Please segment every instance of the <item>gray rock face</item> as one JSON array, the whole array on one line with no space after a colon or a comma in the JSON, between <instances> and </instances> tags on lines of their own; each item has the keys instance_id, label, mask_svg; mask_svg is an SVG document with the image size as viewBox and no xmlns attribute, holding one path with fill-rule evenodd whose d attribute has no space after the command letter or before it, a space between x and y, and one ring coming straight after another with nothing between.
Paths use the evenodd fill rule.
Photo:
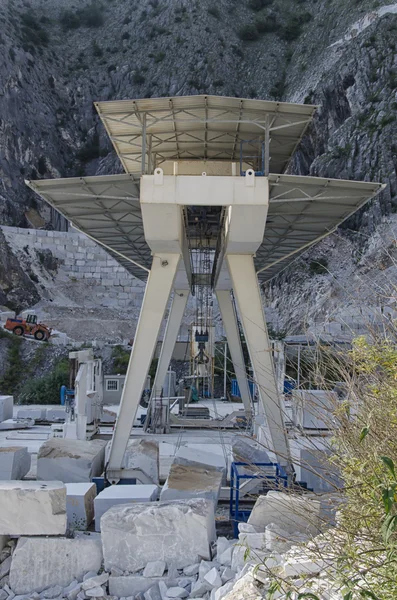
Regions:
<instances>
[{"instance_id":1,"label":"gray rock face","mask_svg":"<svg viewBox=\"0 0 397 600\"><path fill-rule=\"evenodd\" d=\"M101 529L105 568L108 572L114 567L132 573L144 568L148 562L161 560L180 569L198 562L199 558L210 559L210 542L215 539L214 505L210 500L196 499L194 500L163 502L148 504L136 504L116 506L107 511L101 519Z\"/></svg>"},{"instance_id":2,"label":"gray rock face","mask_svg":"<svg viewBox=\"0 0 397 600\"><path fill-rule=\"evenodd\" d=\"M84 574L90 571L98 572L102 562L102 551L99 537L95 534L90 536L84 535L79 536L74 539L41 537L30 538L26 537L20 538L13 556L10 574L10 587L16 595L27 594L34 591L40 592L50 587L56 586L67 587L74 579L81 580Z\"/></svg>"},{"instance_id":3,"label":"gray rock face","mask_svg":"<svg viewBox=\"0 0 397 600\"><path fill-rule=\"evenodd\" d=\"M382 179L391 185L372 206L348 222L347 227L362 228L368 233L374 231L383 214L390 214L396 205L395 136L397 123L392 115L395 98L394 14L379 18L371 0L353 3L277 0L257 14L245 5L228 0L210 13L205 3L185 4L182 9L172 0L163 11L155 4L131 10L128 0L116 0L106 4L91 26L87 25L73 0L40 2L32 0L29 8L18 1L9 13L5 4L1 13L3 20L1 47L3 60L0 69L1 80L5 82L0 102L1 125L0 164L3 184L0 201L0 223L24 225L32 221L31 209L38 209L45 221L50 219L50 212L24 185L24 178L48 177L117 172L120 166L92 109L92 100L181 94L208 93L311 102L321 107L291 167L291 171L352 179ZM38 294L33 283L20 270L7 288L0 286L0 303L32 304L33 296ZM244 42L244 28L256 19L275 22L274 30L263 34L254 30L255 42ZM308 309L288 310L283 304L277 309L281 325L298 326ZM350 36L354 22L371 11L374 16L369 27ZM293 269L271 284L274 290L287 285ZM154 38L156 48L148 54L146 40ZM4 277L17 272L9 267L7 259ZM322 295L323 287L317 280L312 287ZM350 248L341 248L341 257L350 256ZM390 0L380 0L376 7L390 4ZM252 47L257 60L252 61Z\"/></svg>"}]
</instances>

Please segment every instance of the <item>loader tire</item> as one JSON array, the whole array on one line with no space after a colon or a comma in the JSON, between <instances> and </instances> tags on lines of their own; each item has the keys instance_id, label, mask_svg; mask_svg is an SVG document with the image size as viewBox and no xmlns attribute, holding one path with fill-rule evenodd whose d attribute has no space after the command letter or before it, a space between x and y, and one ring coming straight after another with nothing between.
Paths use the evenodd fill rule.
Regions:
<instances>
[{"instance_id":1,"label":"loader tire","mask_svg":"<svg viewBox=\"0 0 397 600\"><path fill-rule=\"evenodd\" d=\"M21 326L17 326L13 329L13 333L18 336L23 336L24 332L23 328Z\"/></svg>"},{"instance_id":2,"label":"loader tire","mask_svg":"<svg viewBox=\"0 0 397 600\"><path fill-rule=\"evenodd\" d=\"M41 341L45 339L45 337L46 337L44 332L39 330L35 332L34 337L36 340Z\"/></svg>"}]
</instances>

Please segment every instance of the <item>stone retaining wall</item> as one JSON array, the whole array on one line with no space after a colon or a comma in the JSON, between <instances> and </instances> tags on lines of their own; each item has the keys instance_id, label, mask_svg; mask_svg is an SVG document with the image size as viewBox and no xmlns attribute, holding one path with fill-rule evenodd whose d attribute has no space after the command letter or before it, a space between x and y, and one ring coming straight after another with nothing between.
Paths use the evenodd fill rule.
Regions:
<instances>
[{"instance_id":1,"label":"stone retaining wall","mask_svg":"<svg viewBox=\"0 0 397 600\"><path fill-rule=\"evenodd\" d=\"M100 246L82 233L74 231L70 232L50 231L1 226L7 241L14 252L22 251L26 246L37 251L49 249L55 257L61 261L63 271L73 280L86 280L89 285L97 284L105 288L102 305L116 306L116 304L121 307L133 304L139 306L142 301L145 284L130 274Z\"/></svg>"}]
</instances>

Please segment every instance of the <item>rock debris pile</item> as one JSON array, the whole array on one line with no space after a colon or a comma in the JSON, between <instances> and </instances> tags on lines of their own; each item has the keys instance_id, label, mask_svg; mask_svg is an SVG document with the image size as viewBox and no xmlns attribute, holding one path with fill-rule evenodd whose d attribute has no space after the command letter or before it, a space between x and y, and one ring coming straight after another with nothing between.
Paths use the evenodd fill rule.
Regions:
<instances>
[{"instance_id":1,"label":"rock debris pile","mask_svg":"<svg viewBox=\"0 0 397 600\"><path fill-rule=\"evenodd\" d=\"M214 502L210 499L201 498L115 505L105 512L100 519L101 533L76 531L72 536L66 536L66 493L60 482L35 482L26 488L26 482L17 482L24 488L22 494L13 488L13 507L24 501L31 511L40 494L45 496L47 513L45 517L49 536L37 535L40 524L40 514L36 511L35 535L25 535L22 529L28 525L16 514L13 521L11 501L5 506L6 518L2 520L0 542L3 547L0 554L0 600L88 600L93 597L108 600L164 600L192 598L199 600L254 600L264 597L276 580L281 583L277 598L295 598L286 593L290 583L298 593L312 592L327 600L341 600L329 577L330 561L317 559L312 539L319 521L320 503L310 499L277 492L269 492L267 496L260 496L247 523L240 523L238 539L217 538L215 531ZM14 535L12 528L18 529L19 538L9 540L5 534ZM51 511L53 511L54 531L50 533ZM12 486L10 481L3 485L3 494Z\"/></svg>"}]
</instances>

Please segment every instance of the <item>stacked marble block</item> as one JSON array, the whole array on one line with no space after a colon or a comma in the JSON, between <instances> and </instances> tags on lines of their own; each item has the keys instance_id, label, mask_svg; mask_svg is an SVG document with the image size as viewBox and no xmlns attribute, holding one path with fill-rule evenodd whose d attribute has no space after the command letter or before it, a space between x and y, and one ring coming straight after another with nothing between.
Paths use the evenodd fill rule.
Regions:
<instances>
[{"instance_id":1,"label":"stacked marble block","mask_svg":"<svg viewBox=\"0 0 397 600\"><path fill-rule=\"evenodd\" d=\"M225 458L219 455L196 449L191 449L187 447L180 447L176 452L175 456L170 468L169 474L160 494L160 500L190 499L193 498L204 498L212 501L215 508L218 502L222 483L226 483L226 472L227 466Z\"/></svg>"},{"instance_id":2,"label":"stacked marble block","mask_svg":"<svg viewBox=\"0 0 397 600\"><path fill-rule=\"evenodd\" d=\"M31 457L26 447L14 446L8 447L0 447L0 480L17 480L21 479L29 472L31 465Z\"/></svg>"},{"instance_id":3,"label":"stacked marble block","mask_svg":"<svg viewBox=\"0 0 397 600\"><path fill-rule=\"evenodd\" d=\"M0 423L9 420L13 418L13 396L5 395L0 395Z\"/></svg>"}]
</instances>

